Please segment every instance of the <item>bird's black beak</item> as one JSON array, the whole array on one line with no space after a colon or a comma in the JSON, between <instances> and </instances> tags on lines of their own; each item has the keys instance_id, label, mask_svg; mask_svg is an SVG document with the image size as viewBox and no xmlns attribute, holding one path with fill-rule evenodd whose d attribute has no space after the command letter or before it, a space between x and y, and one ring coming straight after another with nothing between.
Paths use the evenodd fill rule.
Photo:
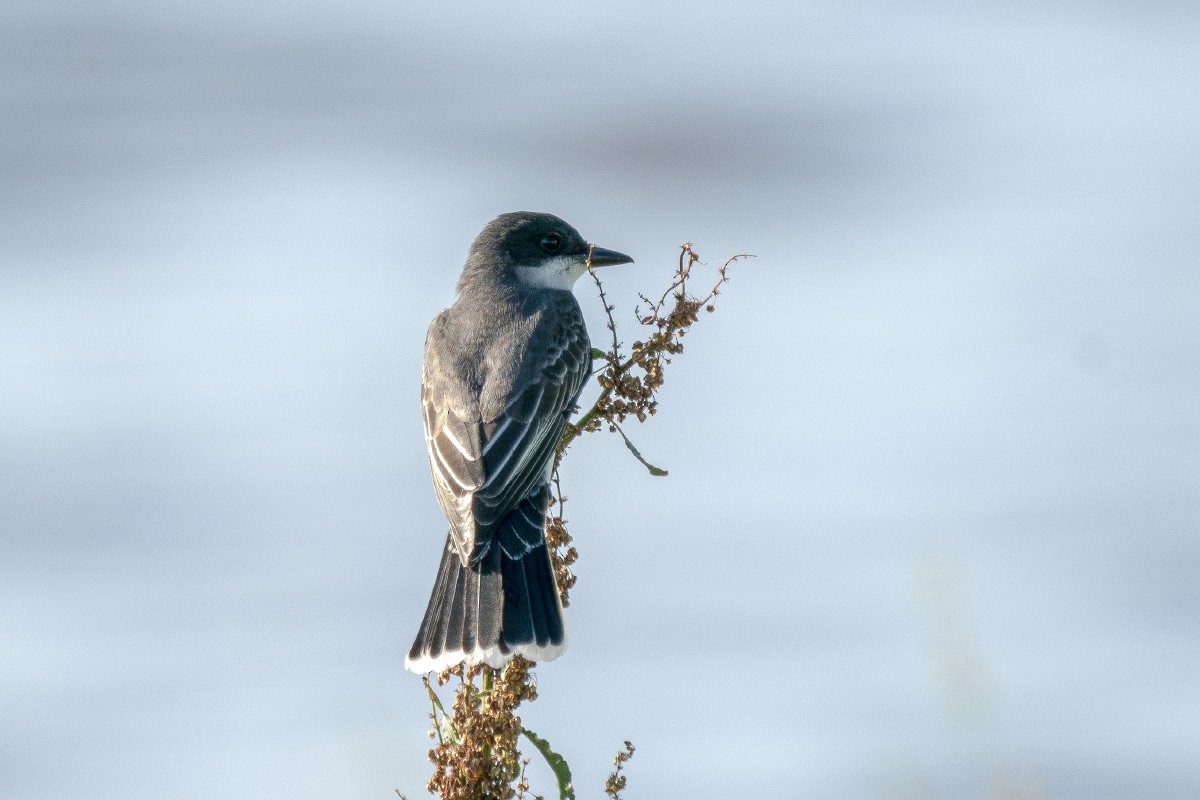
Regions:
<instances>
[{"instance_id":1,"label":"bird's black beak","mask_svg":"<svg viewBox=\"0 0 1200 800\"><path fill-rule=\"evenodd\" d=\"M589 246L589 250L586 254L592 266L605 266L629 263L633 263L633 259L625 254L612 250L595 246Z\"/></svg>"}]
</instances>

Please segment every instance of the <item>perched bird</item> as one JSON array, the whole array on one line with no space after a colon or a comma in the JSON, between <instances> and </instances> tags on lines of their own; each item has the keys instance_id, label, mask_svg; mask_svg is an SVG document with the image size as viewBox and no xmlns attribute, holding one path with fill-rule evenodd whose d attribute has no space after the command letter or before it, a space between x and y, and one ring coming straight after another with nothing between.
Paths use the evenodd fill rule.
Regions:
<instances>
[{"instance_id":1,"label":"perched bird","mask_svg":"<svg viewBox=\"0 0 1200 800\"><path fill-rule=\"evenodd\" d=\"M554 451L591 371L591 347L581 310L571 290L588 265L599 266L633 262L627 255L588 244L573 227L551 214L516 211L492 220L473 241L457 287L456 302L433 319L426 338L422 383L424 431L437 499L450 524L447 541L425 616L404 665L414 672L440 671L463 661L499 667L517 653L535 662L554 659L566 649L566 636L561 603L544 535Z\"/></svg>"}]
</instances>

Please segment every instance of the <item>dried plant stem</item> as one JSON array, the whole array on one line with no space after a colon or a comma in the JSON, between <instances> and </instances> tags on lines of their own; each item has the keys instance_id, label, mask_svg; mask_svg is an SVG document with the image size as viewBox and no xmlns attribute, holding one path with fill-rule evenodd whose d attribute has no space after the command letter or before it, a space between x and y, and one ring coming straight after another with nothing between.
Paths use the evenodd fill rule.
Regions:
<instances>
[{"instance_id":1,"label":"dried plant stem","mask_svg":"<svg viewBox=\"0 0 1200 800\"><path fill-rule=\"evenodd\" d=\"M603 422L620 423L628 416L636 416L640 422L657 411L656 391L662 384L662 367L674 355L682 352L682 338L697 319L699 310L714 311L713 302L729 279L728 270L738 260L752 257L748 253L731 256L718 268L716 280L707 293L698 299L687 296L685 289L693 265L700 260L690 243L681 244L678 264L673 281L657 302L641 297L649 306L649 314L637 313L639 324L656 329L648 340L635 342L628 357L622 360L612 311L598 274L589 267L589 273L598 288L612 338L612 348L604 356L607 366L600 371L601 392L591 406L566 430L558 449L558 458L581 433L598 429ZM672 296L676 302L668 308L667 303Z\"/></svg>"}]
</instances>

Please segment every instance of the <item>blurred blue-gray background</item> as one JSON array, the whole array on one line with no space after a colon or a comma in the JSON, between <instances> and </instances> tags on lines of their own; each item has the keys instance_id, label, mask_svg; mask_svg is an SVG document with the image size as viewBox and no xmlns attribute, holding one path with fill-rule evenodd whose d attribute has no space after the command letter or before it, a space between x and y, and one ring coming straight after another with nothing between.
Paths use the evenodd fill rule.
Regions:
<instances>
[{"instance_id":1,"label":"blurred blue-gray background","mask_svg":"<svg viewBox=\"0 0 1200 800\"><path fill-rule=\"evenodd\" d=\"M692 240L712 269L734 252L753 252L669 372L660 415L632 432L643 453L672 474L651 479L612 436L581 440L564 466L569 518L581 552L568 655L538 669L542 697L524 717L571 760L582 796L596 797L623 738L640 748L629 769L631 798L1198 798L1200 781L1200 11L1191 3L608 3L445 5L386 2L5 2L0 9L0 796L6 798L379 798L424 794L427 699L401 662L427 598L445 528L429 484L416 399L424 327L446 305L470 239L497 212L551 210L638 264L610 272L607 287L632 340L635 295L664 288L681 241ZM597 340L604 332L594 286L577 288ZM540 792L552 792L545 768L532 767Z\"/></svg>"}]
</instances>

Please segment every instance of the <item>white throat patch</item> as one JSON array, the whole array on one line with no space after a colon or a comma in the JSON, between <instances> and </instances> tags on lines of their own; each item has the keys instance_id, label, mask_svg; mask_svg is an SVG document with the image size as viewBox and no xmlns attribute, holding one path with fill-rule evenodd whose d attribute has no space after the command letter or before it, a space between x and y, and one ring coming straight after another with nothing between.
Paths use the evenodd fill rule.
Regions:
<instances>
[{"instance_id":1,"label":"white throat patch","mask_svg":"<svg viewBox=\"0 0 1200 800\"><path fill-rule=\"evenodd\" d=\"M584 261L576 257L566 256L558 256L538 266L519 266L514 268L519 280L525 284L547 288L565 290L570 291L577 280L585 271Z\"/></svg>"}]
</instances>

